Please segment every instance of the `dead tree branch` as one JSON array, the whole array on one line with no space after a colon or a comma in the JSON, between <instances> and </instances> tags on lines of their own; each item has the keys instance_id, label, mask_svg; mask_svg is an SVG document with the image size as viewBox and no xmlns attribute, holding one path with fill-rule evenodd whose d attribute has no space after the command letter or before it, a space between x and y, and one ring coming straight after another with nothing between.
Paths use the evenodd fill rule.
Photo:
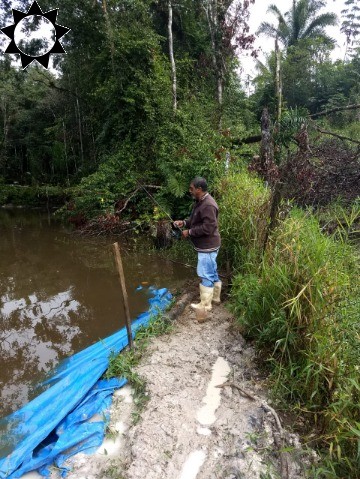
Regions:
<instances>
[{"instance_id":1,"label":"dead tree branch","mask_svg":"<svg viewBox=\"0 0 360 479\"><path fill-rule=\"evenodd\" d=\"M115 211L115 214L118 215L126 208L129 202L135 195L139 190L141 188L139 187L135 189L126 200L123 206L120 210ZM152 185L141 185L147 188L151 188L160 189L161 187L162 186Z\"/></svg>"},{"instance_id":2,"label":"dead tree branch","mask_svg":"<svg viewBox=\"0 0 360 479\"><path fill-rule=\"evenodd\" d=\"M360 145L360 141L352 139L352 138L342 135L340 135L336 133L330 131L324 130L316 125L315 126L315 122L312 122L312 126L315 127L313 128L323 134L329 135L344 141L349 141L356 144Z\"/></svg>"},{"instance_id":3,"label":"dead tree branch","mask_svg":"<svg viewBox=\"0 0 360 479\"><path fill-rule=\"evenodd\" d=\"M280 473L281 475L281 479L289 479L289 458L288 453L284 451L284 431L282 427L280 419L278 415L275 410L266 403L263 402L262 406L265 411L269 411L272 415L276 423L277 431L273 431L274 442L279 452L280 460L280 465L281 469Z\"/></svg>"},{"instance_id":4,"label":"dead tree branch","mask_svg":"<svg viewBox=\"0 0 360 479\"><path fill-rule=\"evenodd\" d=\"M264 401L262 401L257 397L249 393L233 382L226 382L215 387L222 388L227 386L235 388L243 395L249 399L253 401L260 400L261 406L265 412L270 412L274 419L276 427L273 432L274 443L278 451L280 460L280 469L281 479L289 479L289 468L289 454L284 450L285 444L285 436L283 428L279 417L275 410Z\"/></svg>"},{"instance_id":5,"label":"dead tree branch","mask_svg":"<svg viewBox=\"0 0 360 479\"><path fill-rule=\"evenodd\" d=\"M338 107L328 110L320 112L315 113L311 115L310 114L310 118L315 118L321 116L327 115L328 114L337 112L341 111L358 109L360 108L360 104L353 104L355 105L350 105L343 107Z\"/></svg>"},{"instance_id":6,"label":"dead tree branch","mask_svg":"<svg viewBox=\"0 0 360 479\"><path fill-rule=\"evenodd\" d=\"M239 386L236 384L232 382L225 382L225 383L215 386L217 388L222 388L227 386L232 387L236 389L244 396L253 401L256 401L256 398L252 395L247 392Z\"/></svg>"},{"instance_id":7,"label":"dead tree branch","mask_svg":"<svg viewBox=\"0 0 360 479\"><path fill-rule=\"evenodd\" d=\"M240 146L246 144L248 144L257 143L261 141L262 137L261 135L252 135L252 136L242 139L233 139L232 141L232 145Z\"/></svg>"}]
</instances>

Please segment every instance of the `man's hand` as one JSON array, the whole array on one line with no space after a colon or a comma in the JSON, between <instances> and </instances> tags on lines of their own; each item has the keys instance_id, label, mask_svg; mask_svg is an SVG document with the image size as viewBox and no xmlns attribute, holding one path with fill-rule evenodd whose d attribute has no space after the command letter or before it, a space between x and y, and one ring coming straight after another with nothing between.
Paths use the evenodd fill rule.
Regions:
<instances>
[{"instance_id":1,"label":"man's hand","mask_svg":"<svg viewBox=\"0 0 360 479\"><path fill-rule=\"evenodd\" d=\"M182 235L185 239L186 238L189 236L189 230L184 230L182 231Z\"/></svg>"},{"instance_id":2,"label":"man's hand","mask_svg":"<svg viewBox=\"0 0 360 479\"><path fill-rule=\"evenodd\" d=\"M173 224L177 227L182 228L184 225L184 221L182 220L175 220Z\"/></svg>"}]
</instances>

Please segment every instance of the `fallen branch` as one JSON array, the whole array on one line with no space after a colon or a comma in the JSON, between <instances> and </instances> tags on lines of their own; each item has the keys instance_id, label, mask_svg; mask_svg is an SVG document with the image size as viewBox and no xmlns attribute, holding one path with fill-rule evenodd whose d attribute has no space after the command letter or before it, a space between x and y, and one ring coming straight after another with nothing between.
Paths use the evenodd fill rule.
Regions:
<instances>
[{"instance_id":1,"label":"fallen branch","mask_svg":"<svg viewBox=\"0 0 360 479\"><path fill-rule=\"evenodd\" d=\"M239 386L236 384L232 382L225 382L225 383L215 386L217 388L222 388L228 386L235 388L243 395L249 399L253 401L256 401L256 398L252 395L247 392Z\"/></svg>"},{"instance_id":2,"label":"fallen branch","mask_svg":"<svg viewBox=\"0 0 360 479\"><path fill-rule=\"evenodd\" d=\"M314 129L315 129L321 133L324 134L333 136L341 140L345 141L349 141L354 143L360 145L360 141L352 139L352 138L332 132L325 130L322 129L314 124L313 125ZM313 121L312 123L314 123Z\"/></svg>"},{"instance_id":3,"label":"fallen branch","mask_svg":"<svg viewBox=\"0 0 360 479\"><path fill-rule=\"evenodd\" d=\"M195 297L195 293L185 293L187 294L181 296L180 298L171 309L169 312L164 314L163 317L168 320L172 321L179 317L181 315L185 308L189 303L189 302L193 301Z\"/></svg>"},{"instance_id":4,"label":"fallen branch","mask_svg":"<svg viewBox=\"0 0 360 479\"><path fill-rule=\"evenodd\" d=\"M279 416L274 409L264 402L261 402L261 405L265 412L270 412L274 418L277 430L278 431L273 431L274 441L275 445L278 450L280 459L280 469L281 479L289 479L289 467L288 454L284 450L284 433ZM235 388L243 395L253 401L257 401L257 398L249 393L233 382L226 382L214 387L221 388L228 386Z\"/></svg>"},{"instance_id":5,"label":"fallen branch","mask_svg":"<svg viewBox=\"0 0 360 479\"><path fill-rule=\"evenodd\" d=\"M280 460L280 469L281 479L289 479L289 470L288 453L283 451L284 447L284 433L279 416L273 408L266 403L262 403L263 410L271 412L271 413L274 418L277 428L277 432L273 431L274 442L279 452Z\"/></svg>"},{"instance_id":6,"label":"fallen branch","mask_svg":"<svg viewBox=\"0 0 360 479\"><path fill-rule=\"evenodd\" d=\"M262 137L261 135L253 135L244 139L233 139L232 141L232 145L235 145L240 146L244 144L249 144L256 143L261 141Z\"/></svg>"},{"instance_id":7,"label":"fallen branch","mask_svg":"<svg viewBox=\"0 0 360 479\"><path fill-rule=\"evenodd\" d=\"M313 118L326 115L332 113L340 111L357 109L360 108L360 104L353 104L355 105L350 105L343 107L338 107L328 110L312 114L310 117Z\"/></svg>"}]
</instances>

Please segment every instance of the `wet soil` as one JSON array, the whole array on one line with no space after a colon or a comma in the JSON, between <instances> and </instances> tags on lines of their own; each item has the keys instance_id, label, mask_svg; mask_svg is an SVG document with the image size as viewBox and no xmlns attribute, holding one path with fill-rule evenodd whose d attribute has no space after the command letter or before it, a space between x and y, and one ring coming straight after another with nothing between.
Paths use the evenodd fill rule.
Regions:
<instances>
[{"instance_id":1,"label":"wet soil","mask_svg":"<svg viewBox=\"0 0 360 479\"><path fill-rule=\"evenodd\" d=\"M207 322L199 324L188 304L175 321L172 333L152 339L146 354L137 368L137 372L146 382L149 399L139 421L134 426L132 414L137 410L131 399L131 390L127 387L117 394L114 400L109 428L111 433L98 453L92 456L78 455L68 464L72 469L68 479L207 479L298 479L303 478L317 456L311 451L305 451L298 436L282 426L282 421L271 404L266 385L266 381L255 365L255 352L251 345L247 344L234 325L234 319L223 305L214 307Z\"/></svg>"}]
</instances>

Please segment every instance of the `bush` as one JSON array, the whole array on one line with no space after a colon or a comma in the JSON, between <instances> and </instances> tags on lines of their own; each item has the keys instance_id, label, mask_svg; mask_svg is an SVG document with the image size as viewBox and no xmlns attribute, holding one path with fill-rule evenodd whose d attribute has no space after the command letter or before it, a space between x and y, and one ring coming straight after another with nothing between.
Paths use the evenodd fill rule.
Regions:
<instances>
[{"instance_id":1,"label":"bush","mask_svg":"<svg viewBox=\"0 0 360 479\"><path fill-rule=\"evenodd\" d=\"M246 272L256 270L259 264L263 248L265 232L268 222L270 190L263 186L262 181L248 173L245 169L240 169L240 172L233 172L220 179L216 185L215 194L219 204L219 226L222 240L221 257L228 262L232 270L237 272L241 271Z\"/></svg>"},{"instance_id":2,"label":"bush","mask_svg":"<svg viewBox=\"0 0 360 479\"><path fill-rule=\"evenodd\" d=\"M232 308L240 325L248 336L255 339L258 345L269 360L276 393L284 400L300 405L302 413L307 410L312 420L324 433L321 438L328 454L328 462L333 472L331 477L359 477L360 457L360 412L359 408L360 392L358 353L360 349L359 332L360 320L359 313L360 307L358 279L359 271L354 250L344 242L339 242L321 233L318 222L310 213L294 208L289 215L273 232L259 267L239 273L234 279L232 291Z\"/></svg>"},{"instance_id":3,"label":"bush","mask_svg":"<svg viewBox=\"0 0 360 479\"><path fill-rule=\"evenodd\" d=\"M16 206L36 207L47 206L58 206L63 204L70 193L70 189L66 189L56 186L31 186L9 185L2 185L0 189L0 205L10 204Z\"/></svg>"}]
</instances>

